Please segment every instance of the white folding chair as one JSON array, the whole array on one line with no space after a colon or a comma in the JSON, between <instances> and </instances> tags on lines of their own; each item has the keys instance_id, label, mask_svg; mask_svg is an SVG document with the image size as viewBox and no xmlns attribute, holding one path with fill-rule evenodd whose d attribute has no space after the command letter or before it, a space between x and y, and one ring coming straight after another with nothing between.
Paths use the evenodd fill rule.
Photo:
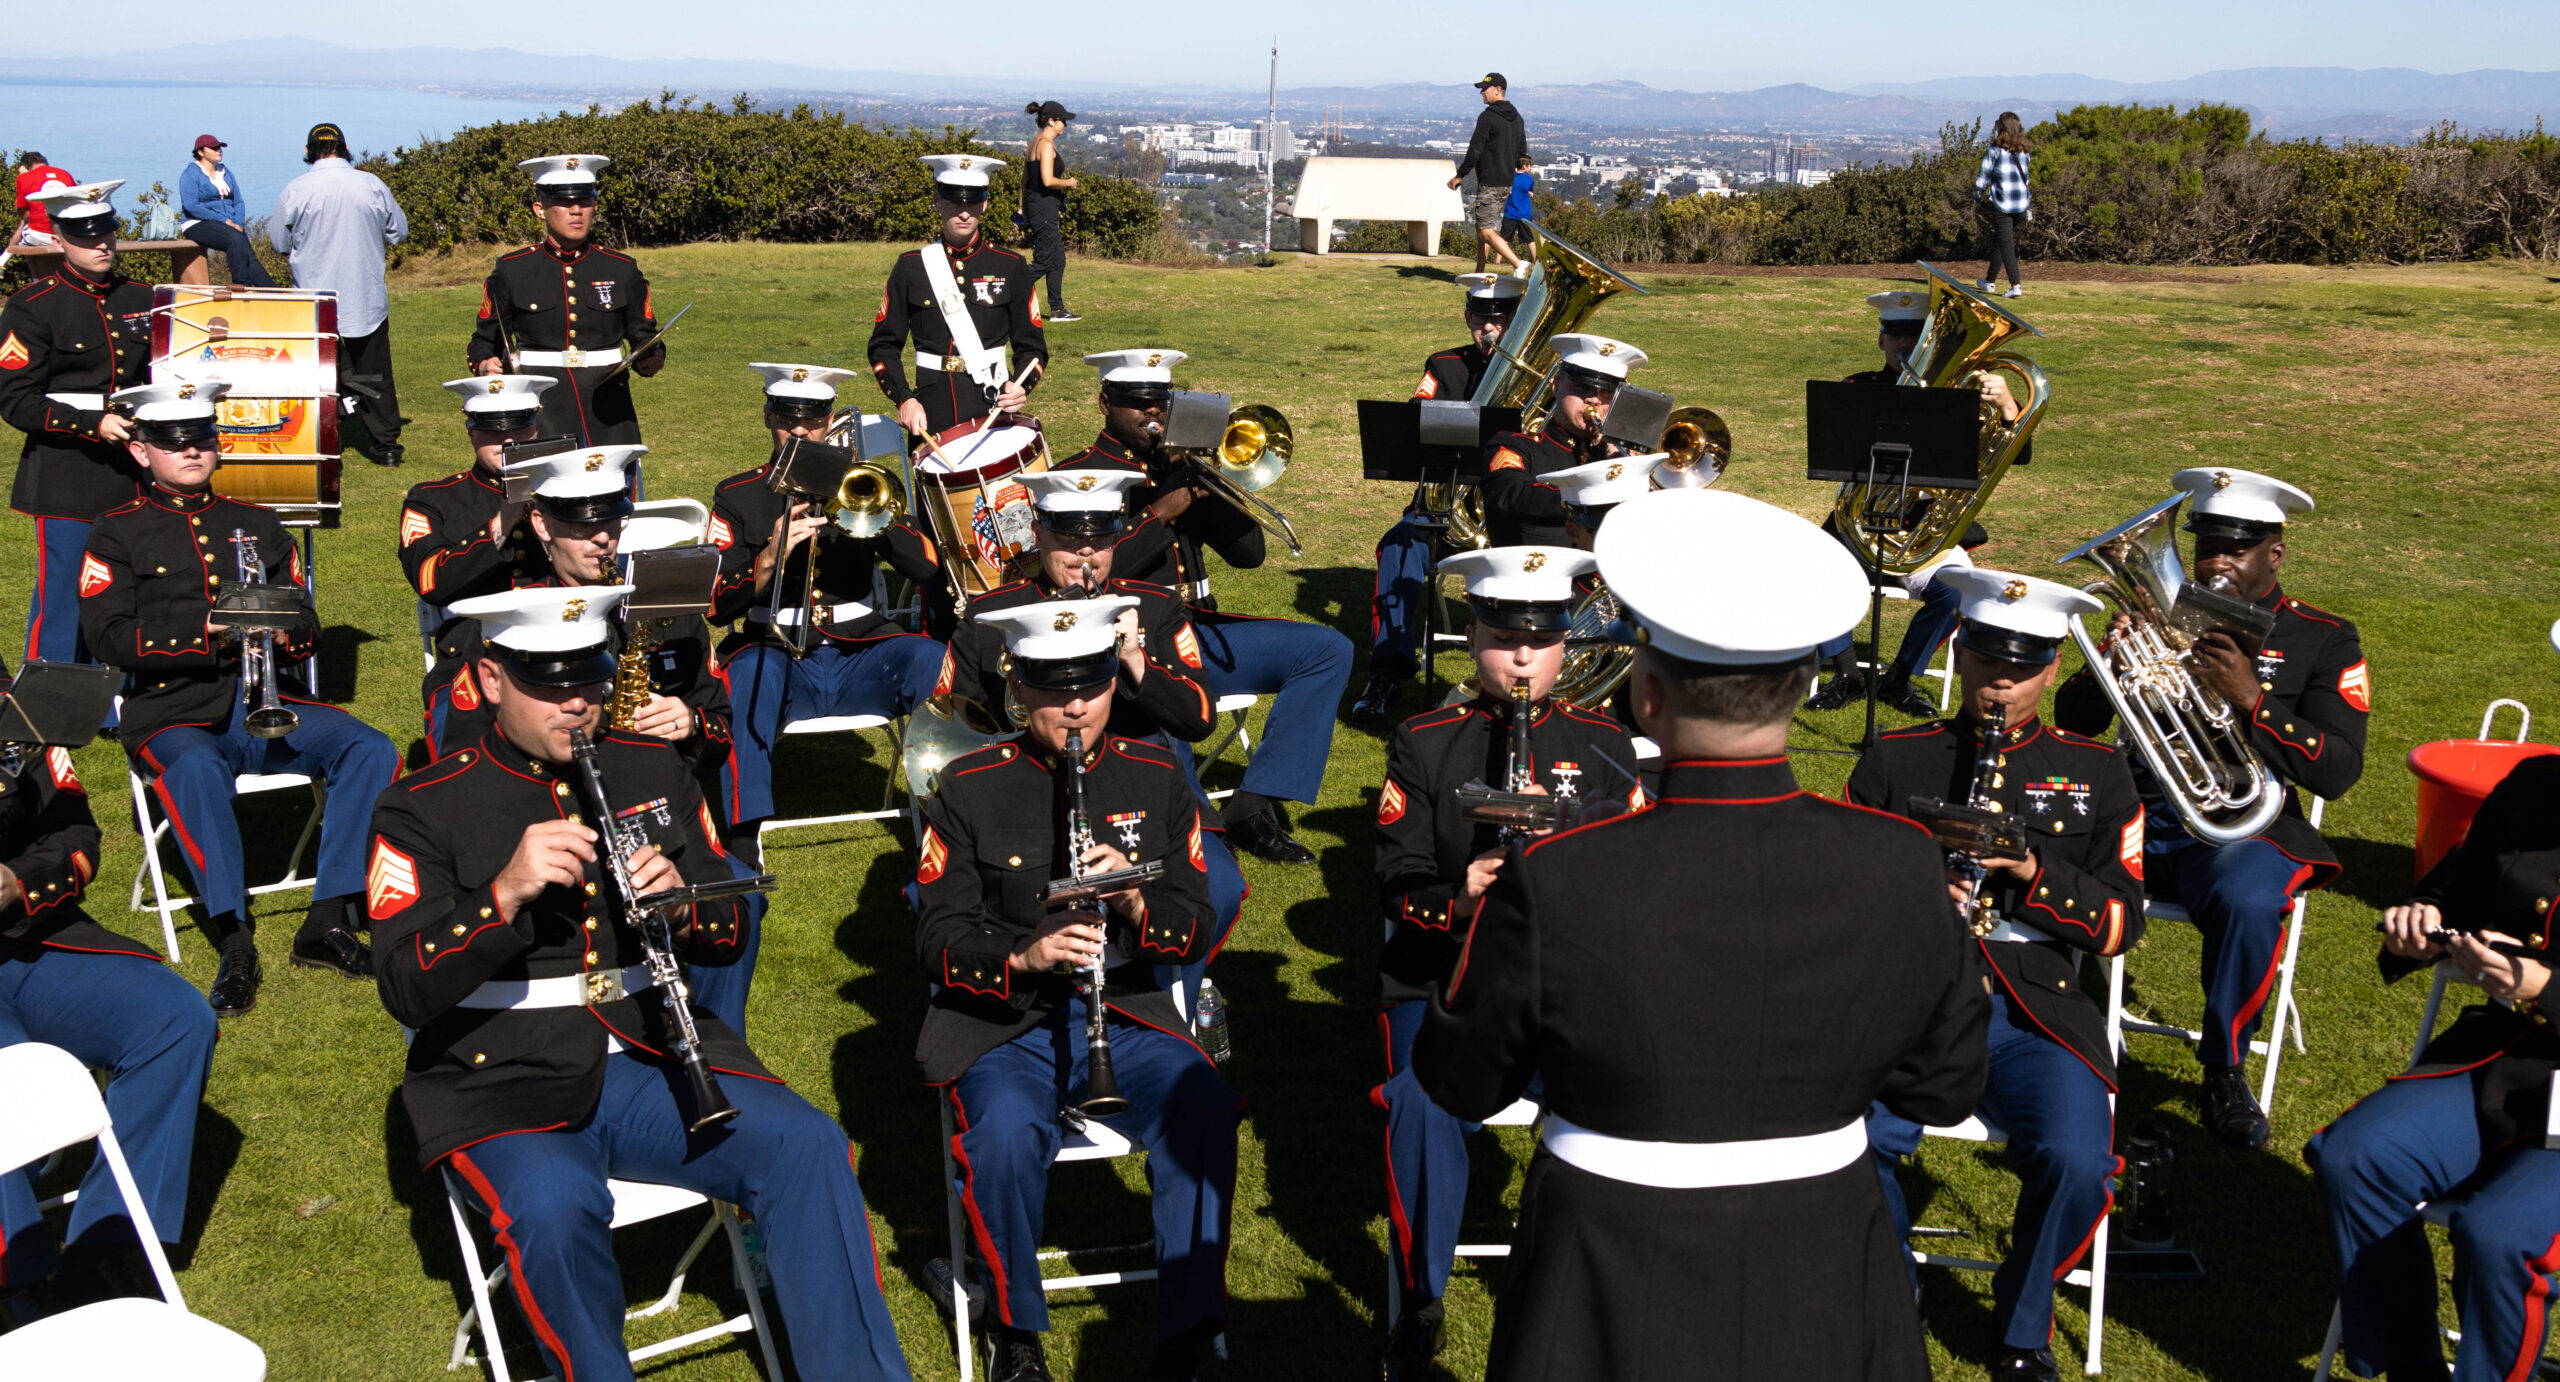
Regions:
<instances>
[{"instance_id":1,"label":"white folding chair","mask_svg":"<svg viewBox=\"0 0 2560 1382\"><path fill-rule=\"evenodd\" d=\"M1481 1126L1486 1128L1536 1125L1542 1116L1542 1108L1535 1100L1524 1097L1487 1119ZM1391 1331L1401 1315L1401 1283L1391 1250L1387 1263L1387 1307L1385 1323ZM1453 1250L1453 1259L1509 1257L1511 1244L1504 1242L1470 1244L1462 1242Z\"/></svg>"},{"instance_id":2,"label":"white folding chair","mask_svg":"<svg viewBox=\"0 0 2560 1382\"><path fill-rule=\"evenodd\" d=\"M195 900L185 894L172 897L158 848L164 838L174 833L172 823L151 810L148 786L129 760L128 779L138 832L144 845L144 862L133 883L130 910L155 910L159 915L169 960L174 964L181 959L175 917ZM235 797L305 786L312 792L313 806L290 857L284 876L276 881L247 888L247 895L254 896L315 886L316 878L300 875L300 867L321 822L326 799L326 783L303 773L240 774L235 777ZM147 905L144 899L146 883L152 899Z\"/></svg>"},{"instance_id":3,"label":"white folding chair","mask_svg":"<svg viewBox=\"0 0 2560 1382\"><path fill-rule=\"evenodd\" d=\"M2250 1051L2266 1056L2258 1098L2261 1111L2271 1113L2285 1036L2289 1031L2295 1051L2307 1051L2302 1018L2293 992L2299 948L2307 914L2308 892L2294 898L2289 914L2274 1008L2265 1027L2267 1037L2250 1042ZM2193 1045L2201 1043L2202 1032L2147 1019L2126 1017L2121 1020L2122 1032L2177 1037ZM2144 913L2147 922L2166 921L2193 924L2189 910L2180 904L2145 900ZM2111 963L2110 984L2112 1005L2120 1011L2125 978L2125 957L2119 954ZM2316 830L2322 822L2327 801L2314 795L2307 813L2308 823Z\"/></svg>"},{"instance_id":4,"label":"white folding chair","mask_svg":"<svg viewBox=\"0 0 2560 1382\"><path fill-rule=\"evenodd\" d=\"M666 1292L654 1302L626 1314L626 1322L671 1312L678 1306L687 1273L716 1230L725 1230L737 1283L746 1300L746 1313L630 1352L632 1363L753 1332L761 1349L768 1379L783 1377L759 1292L753 1283L742 1231L731 1206L690 1190L618 1179L607 1181L613 1204L612 1230L676 1214L709 1202L714 1211L676 1264ZM492 1310L494 1295L505 1283L509 1268L504 1260L485 1270L466 1212L466 1203L450 1169L445 1172L445 1187L458 1247L468 1276L472 1301L457 1327L447 1371L454 1371L470 1360L469 1345L475 1327L483 1339L486 1366L495 1382L511 1382L503 1341L499 1340Z\"/></svg>"},{"instance_id":5,"label":"white folding chair","mask_svg":"<svg viewBox=\"0 0 2560 1382\"><path fill-rule=\"evenodd\" d=\"M898 769L903 756L903 731L901 722L879 715L861 714L810 718L785 723L779 733L784 737L887 730L890 747L883 801L881 809L794 818L767 818L758 827L758 846L761 853L765 837L771 832L864 821L908 819L911 835L919 835L916 804L912 796L904 807L896 804ZM776 767L784 759L777 744Z\"/></svg>"},{"instance_id":6,"label":"white folding chair","mask_svg":"<svg viewBox=\"0 0 2560 1382\"><path fill-rule=\"evenodd\" d=\"M1241 750L1243 766L1250 769L1255 747L1248 727L1248 715L1260 698L1253 694L1220 695L1216 701L1212 718L1225 715L1229 722L1227 728L1204 749L1196 751L1194 755L1196 774L1204 779L1209 769L1226 755L1231 746ZM1208 791L1207 797L1214 801L1232 797L1236 788Z\"/></svg>"},{"instance_id":7,"label":"white folding chair","mask_svg":"<svg viewBox=\"0 0 2560 1382\"><path fill-rule=\"evenodd\" d=\"M114 1298L34 1321L0 1335L0 1376L15 1378L186 1378L228 1382L255 1382L266 1375L266 1359L258 1344L188 1311L91 1071L67 1051L39 1042L0 1048L0 1102L9 1112L0 1122L0 1170L16 1169L76 1143L94 1140L109 1169L162 1298Z\"/></svg>"}]
</instances>

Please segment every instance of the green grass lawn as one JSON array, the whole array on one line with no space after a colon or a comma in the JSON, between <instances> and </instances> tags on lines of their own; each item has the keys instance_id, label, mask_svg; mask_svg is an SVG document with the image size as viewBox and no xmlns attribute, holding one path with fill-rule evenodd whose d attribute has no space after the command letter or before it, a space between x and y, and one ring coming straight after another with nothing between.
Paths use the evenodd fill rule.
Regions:
<instances>
[{"instance_id":1,"label":"green grass lawn","mask_svg":"<svg viewBox=\"0 0 2560 1382\"><path fill-rule=\"evenodd\" d=\"M2232 1154L2197 1126L2194 1058L2171 1041L2136 1037L2120 1123L2155 1111L2176 1134L2180 1233L2213 1273L2210 1285L2116 1286L2105 1350L2114 1377L2254 1379L2302 1374L2320 1343L2333 1289L2299 1148L2308 1135L2405 1061L2422 990L2377 982L2368 921L2409 886L2415 796L2402 760L2414 743L2472 734L2487 700L2514 695L2554 712L2552 501L2559 492L2560 283L2533 266L2419 269L2215 271L2170 284L2039 283L2019 305L2051 338L2033 345L2056 387L2032 466L2007 478L1989 507L1982 563L2032 571L2165 493L2170 471L2206 462L2267 471L2308 488L2320 504L2294 528L2289 589L2358 623L2373 667L2376 703L2365 781L2327 817L2347 875L2312 903L2298 986L2312 1047L2285 1062L2268 1154ZM282 962L303 896L260 899L269 980L258 1011L225 1027L200 1125L181 1276L192 1307L260 1341L280 1379L439 1377L461 1295L447 1212L397 1108L401 1039L369 988ZM1373 1376L1385 1277L1373 974L1377 936L1369 828L1384 738L1339 730L1323 798L1295 818L1320 862L1294 870L1245 861L1252 897L1215 974L1234 1002L1232 1080L1249 1100L1229 1274L1233 1360L1220 1377ZM1080 323L1051 330L1058 365L1036 403L1062 456L1095 431L1089 351L1146 344L1191 351L1181 382L1277 406L1296 424L1297 465L1273 493L1308 542L1303 560L1218 578L1227 608L1329 622L1364 645L1373 546L1406 495L1358 479L1353 400L1405 396L1426 354L1460 340L1454 260L1289 258L1274 268L1173 271L1074 263ZM784 879L767 926L748 1033L769 1064L842 1122L857 1146L893 1306L918 1377L952 1375L948 1339L918 1282L946 1248L933 1099L916 1085L910 1053L924 998L899 890L911 861L901 838L868 825L777 840L768 863ZM892 247L703 246L642 254L662 315L698 298L661 377L639 383L652 495L698 495L766 454L750 358L858 366ZM1818 517L1831 491L1802 479L1801 381L1870 367L1876 360L1861 280L1672 276L1604 306L1592 325L1652 352L1639 382L1721 410L1738 437L1728 486ZM388 472L348 456L345 527L319 538L326 693L405 744L417 737L419 649L392 542L404 487L468 464L454 401L433 386L459 374L485 258L404 269L392 297L410 463ZM1923 1223L1968 1229L1983 1256L2005 1250L2014 1184L1993 1150L1933 1141L1908 1177ZM1061 1375L1136 1376L1152 1336L1147 1289L1061 1296L1050 1351ZM1110 1245L1144 1238L1143 1178L1133 1162L1064 1168L1052 1182L1052 1241ZM101 742L79 753L108 841L93 913L142 937L150 918L122 910L139 858L117 749ZM1972 1378L1990 1349L1988 1276L1931 1272L1927 1321L1942 1376ZM822 742L780 776L787 814L878 796L884 746ZM2131 960L2137 1008L2190 1024L2200 1011L2193 931L2165 926ZM1530 1144L1524 1129L1481 1138L1469 1240L1500 1237ZM1450 1297L1449 1374L1480 1373L1500 1263L1462 1264ZM621 1238L633 1300L654 1298L691 1221ZM734 1306L716 1248L677 1315L634 1325L634 1341L672 1336ZM300 821L289 803L245 807L254 870L272 870ZM734 1346L652 1366L652 1378L748 1378L754 1349ZM1850 743L1857 714L1804 717L1800 744ZM1809 788L1837 791L1849 760L1813 755L1797 762ZM0 589L27 588L31 543L0 545ZM2081 1347L2084 1296L2065 1291L2056 1351ZM209 982L211 947L188 931L183 973ZM540 1365L510 1307L517 1368Z\"/></svg>"}]
</instances>

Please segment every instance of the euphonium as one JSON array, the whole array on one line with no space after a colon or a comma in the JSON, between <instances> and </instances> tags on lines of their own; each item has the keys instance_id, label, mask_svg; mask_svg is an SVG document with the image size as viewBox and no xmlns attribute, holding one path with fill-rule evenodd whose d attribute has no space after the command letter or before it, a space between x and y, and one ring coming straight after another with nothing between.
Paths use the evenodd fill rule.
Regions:
<instances>
[{"instance_id":1,"label":"euphonium","mask_svg":"<svg viewBox=\"0 0 2560 1382\"><path fill-rule=\"evenodd\" d=\"M2175 519L2186 498L2184 494L2163 501L2063 557L2058 564L2086 560L2104 576L2081 589L2108 600L2132 623L2102 651L2077 615L2072 619L2072 636L2121 721L2120 739L2131 740L2190 836L2210 844L2228 844L2258 834L2282 811L2289 794L2248 742L2249 727L2241 713L2190 672L2191 650L2196 637L2178 616L2179 592L2189 583L2174 542Z\"/></svg>"},{"instance_id":2,"label":"euphonium","mask_svg":"<svg viewBox=\"0 0 2560 1382\"><path fill-rule=\"evenodd\" d=\"M607 718L608 727L627 731L635 728L638 714L654 694L649 663L658 642L654 630L672 621L668 620L637 619L629 621L624 648L617 661L611 702Z\"/></svg>"},{"instance_id":3,"label":"euphonium","mask_svg":"<svg viewBox=\"0 0 2560 1382\"><path fill-rule=\"evenodd\" d=\"M2011 390L2022 410L2014 422L2002 423L1994 406L1984 402L1977 470L1979 485L1974 491L1917 485L1852 483L1842 485L1834 506L1835 526L1863 560L1886 573L1908 576L1957 541L1984 507L2001 477L2026 446L2052 391L2044 371L2032 359L2001 348L2019 336L2044 334L1993 301L1924 262L1931 279L1931 306L1923 331L1903 365L1899 384L1922 387L1963 387L1980 376L1996 372L2011 376Z\"/></svg>"}]
</instances>

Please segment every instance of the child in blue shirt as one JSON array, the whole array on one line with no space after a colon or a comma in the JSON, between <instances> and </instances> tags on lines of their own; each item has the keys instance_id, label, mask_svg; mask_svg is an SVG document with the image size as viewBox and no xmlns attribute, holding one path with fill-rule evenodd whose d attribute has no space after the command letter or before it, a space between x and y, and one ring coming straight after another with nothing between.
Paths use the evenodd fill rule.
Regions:
<instances>
[{"instance_id":1,"label":"child in blue shirt","mask_svg":"<svg viewBox=\"0 0 2560 1382\"><path fill-rule=\"evenodd\" d=\"M1516 170L1504 208L1500 231L1502 240L1515 246L1531 235L1530 223L1534 220L1532 194L1536 181L1531 157L1524 152L1516 161Z\"/></svg>"}]
</instances>

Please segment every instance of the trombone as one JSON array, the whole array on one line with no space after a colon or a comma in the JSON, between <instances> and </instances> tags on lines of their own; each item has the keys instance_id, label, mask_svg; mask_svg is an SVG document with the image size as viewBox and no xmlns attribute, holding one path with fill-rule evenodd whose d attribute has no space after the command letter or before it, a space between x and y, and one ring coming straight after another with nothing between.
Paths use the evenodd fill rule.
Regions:
<instances>
[{"instance_id":1,"label":"trombone","mask_svg":"<svg viewBox=\"0 0 2560 1382\"><path fill-rule=\"evenodd\" d=\"M1292 556L1303 555L1303 547L1285 513L1257 496L1284 475L1294 448L1294 431L1283 414L1267 405L1247 404L1232 409L1219 444L1211 452L1178 452L1188 464L1191 481L1224 500L1288 546Z\"/></svg>"},{"instance_id":2,"label":"trombone","mask_svg":"<svg viewBox=\"0 0 2560 1382\"><path fill-rule=\"evenodd\" d=\"M856 540L878 537L907 512L903 476L880 462L858 458L845 468L831 489L807 485L805 477L795 478L790 461L799 453L796 440L781 462L774 466L766 481L769 490L786 498L786 510L810 502L842 533ZM798 618L786 627L784 602L792 584L785 579L790 558L786 519L784 552L777 556L766 620L792 657L804 656L813 646L810 630L815 623L817 544L825 533L812 534L802 561L797 600L791 602Z\"/></svg>"}]
</instances>

